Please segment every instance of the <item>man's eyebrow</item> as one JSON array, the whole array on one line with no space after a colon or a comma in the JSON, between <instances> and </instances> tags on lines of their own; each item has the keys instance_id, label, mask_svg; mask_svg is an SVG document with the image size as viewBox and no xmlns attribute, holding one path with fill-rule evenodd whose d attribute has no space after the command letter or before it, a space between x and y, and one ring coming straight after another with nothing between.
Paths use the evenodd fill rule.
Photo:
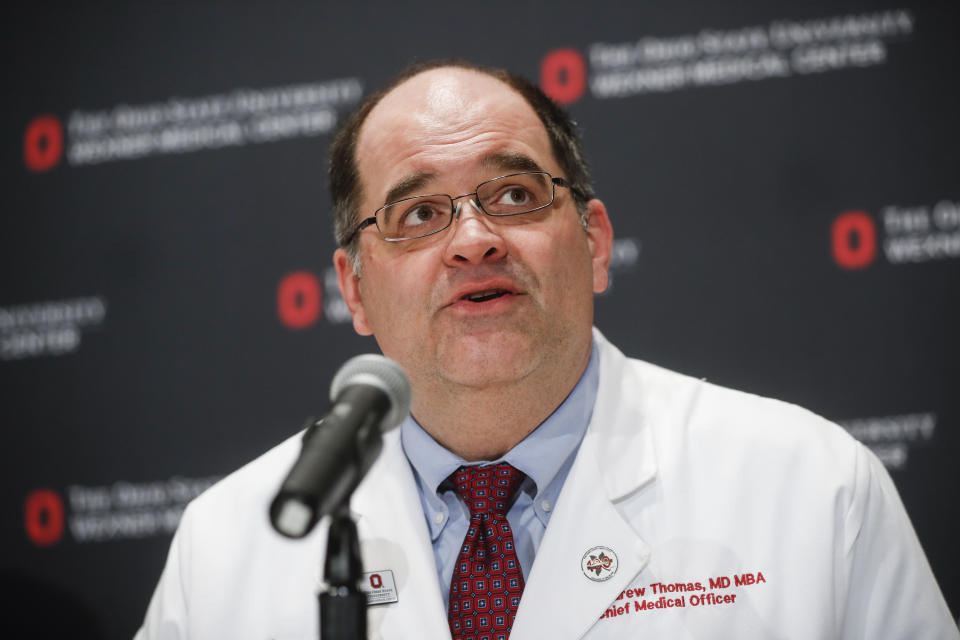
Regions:
<instances>
[{"instance_id":1,"label":"man's eyebrow","mask_svg":"<svg viewBox=\"0 0 960 640\"><path fill-rule=\"evenodd\" d=\"M481 161L481 166L486 169L492 169L509 172L514 171L545 171L542 167L530 157L520 153L498 152L485 156ZM384 198L383 205L392 203L412 195L418 195L429 182L436 178L436 174L431 172L418 172L401 180L391 187Z\"/></svg>"},{"instance_id":2,"label":"man's eyebrow","mask_svg":"<svg viewBox=\"0 0 960 640\"><path fill-rule=\"evenodd\" d=\"M435 174L428 172L420 172L409 176L396 183L387 193L385 198L383 204L387 204L395 202L408 196L413 195L424 187L427 183L435 178Z\"/></svg>"},{"instance_id":3,"label":"man's eyebrow","mask_svg":"<svg viewBox=\"0 0 960 640\"><path fill-rule=\"evenodd\" d=\"M482 161L483 168L495 169L505 171L530 171L539 172L544 170L538 163L528 156L518 153L499 152L485 156Z\"/></svg>"}]
</instances>

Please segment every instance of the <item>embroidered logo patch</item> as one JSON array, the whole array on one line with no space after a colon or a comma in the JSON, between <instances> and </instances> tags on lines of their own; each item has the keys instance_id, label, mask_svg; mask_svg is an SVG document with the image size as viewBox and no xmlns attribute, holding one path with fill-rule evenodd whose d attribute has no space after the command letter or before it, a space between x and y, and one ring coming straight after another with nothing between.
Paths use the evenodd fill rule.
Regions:
<instances>
[{"instance_id":1,"label":"embroidered logo patch","mask_svg":"<svg viewBox=\"0 0 960 640\"><path fill-rule=\"evenodd\" d=\"M602 546L598 546L590 549L585 553L580 564L585 576L594 581L601 582L609 579L616 573L618 566L618 560L616 554L609 548Z\"/></svg>"}]
</instances>

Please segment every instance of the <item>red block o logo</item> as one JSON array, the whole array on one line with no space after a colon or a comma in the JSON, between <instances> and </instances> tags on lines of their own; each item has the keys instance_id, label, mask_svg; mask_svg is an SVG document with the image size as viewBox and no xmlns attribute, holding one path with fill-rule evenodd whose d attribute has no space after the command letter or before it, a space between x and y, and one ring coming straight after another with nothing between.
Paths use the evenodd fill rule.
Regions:
<instances>
[{"instance_id":1,"label":"red block o logo","mask_svg":"<svg viewBox=\"0 0 960 640\"><path fill-rule=\"evenodd\" d=\"M62 500L56 492L45 489L33 490L27 497L25 505L25 527L28 536L33 543L39 546L49 546L59 541L63 534L64 522L64 512Z\"/></svg>"},{"instance_id":2,"label":"red block o logo","mask_svg":"<svg viewBox=\"0 0 960 640\"><path fill-rule=\"evenodd\" d=\"M32 171L40 172L50 170L59 163L63 148L63 134L62 127L58 119L53 116L38 116L27 127L24 138L24 161L27 168Z\"/></svg>"},{"instance_id":3,"label":"red block o logo","mask_svg":"<svg viewBox=\"0 0 960 640\"><path fill-rule=\"evenodd\" d=\"M859 269L868 266L875 258L877 249L876 232L876 226L872 218L866 213L862 211L851 211L840 214L834 221L832 227L832 249L835 262L841 267L848 269Z\"/></svg>"},{"instance_id":4,"label":"red block o logo","mask_svg":"<svg viewBox=\"0 0 960 640\"><path fill-rule=\"evenodd\" d=\"M279 283L277 295L277 305L278 315L282 323L286 326L293 329L302 329L313 325L320 316L322 295L319 280L311 273L304 270L287 274Z\"/></svg>"},{"instance_id":5,"label":"red block o logo","mask_svg":"<svg viewBox=\"0 0 960 640\"><path fill-rule=\"evenodd\" d=\"M581 54L573 49L557 49L546 55L541 64L541 87L548 96L560 104L567 104L577 101L583 94L586 87L586 64Z\"/></svg>"}]
</instances>

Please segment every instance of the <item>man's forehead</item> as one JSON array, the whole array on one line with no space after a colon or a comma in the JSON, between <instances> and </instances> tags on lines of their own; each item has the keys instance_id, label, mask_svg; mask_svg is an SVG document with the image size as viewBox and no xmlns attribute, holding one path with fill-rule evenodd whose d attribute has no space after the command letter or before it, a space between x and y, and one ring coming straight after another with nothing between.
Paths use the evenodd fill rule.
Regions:
<instances>
[{"instance_id":1,"label":"man's forehead","mask_svg":"<svg viewBox=\"0 0 960 640\"><path fill-rule=\"evenodd\" d=\"M443 67L421 73L403 82L387 94L371 111L359 132L357 148L357 162L362 175L369 165L397 160L390 155L404 156L404 150L414 154L417 148L442 147L447 144L479 139L491 131L525 133L538 139L539 146L549 147L548 137L540 119L522 95L499 79L478 71L454 67Z\"/></svg>"},{"instance_id":2,"label":"man's forehead","mask_svg":"<svg viewBox=\"0 0 960 640\"><path fill-rule=\"evenodd\" d=\"M474 115L492 102L505 108L526 106L531 115L535 115L523 97L514 89L502 81L488 74L471 69L456 67L441 67L423 72L408 79L392 89L371 111L361 131L361 138L365 130L374 129L379 120L395 117L405 117L421 120L427 124L439 121L455 121L456 117Z\"/></svg>"}]
</instances>

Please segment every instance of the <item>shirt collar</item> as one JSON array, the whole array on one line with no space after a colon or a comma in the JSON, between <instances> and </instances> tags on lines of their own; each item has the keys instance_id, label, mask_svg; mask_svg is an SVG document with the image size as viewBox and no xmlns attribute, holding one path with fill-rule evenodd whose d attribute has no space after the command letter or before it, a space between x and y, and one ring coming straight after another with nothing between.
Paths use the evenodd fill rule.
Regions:
<instances>
[{"instance_id":1,"label":"shirt collar","mask_svg":"<svg viewBox=\"0 0 960 640\"><path fill-rule=\"evenodd\" d=\"M576 452L590 422L597 393L599 374L598 357L599 349L594 341L587 367L577 384L561 405L529 435L499 459L491 461L467 462L438 443L410 416L401 424L401 443L406 456L415 472L425 513L446 512L446 505L437 493L442 482L461 466L487 464L505 461L522 471L533 481L536 489L533 498L538 516L545 519L549 517L544 511L551 511L557 499ZM434 518L428 518L432 539L436 539L448 519L438 523Z\"/></svg>"}]
</instances>

